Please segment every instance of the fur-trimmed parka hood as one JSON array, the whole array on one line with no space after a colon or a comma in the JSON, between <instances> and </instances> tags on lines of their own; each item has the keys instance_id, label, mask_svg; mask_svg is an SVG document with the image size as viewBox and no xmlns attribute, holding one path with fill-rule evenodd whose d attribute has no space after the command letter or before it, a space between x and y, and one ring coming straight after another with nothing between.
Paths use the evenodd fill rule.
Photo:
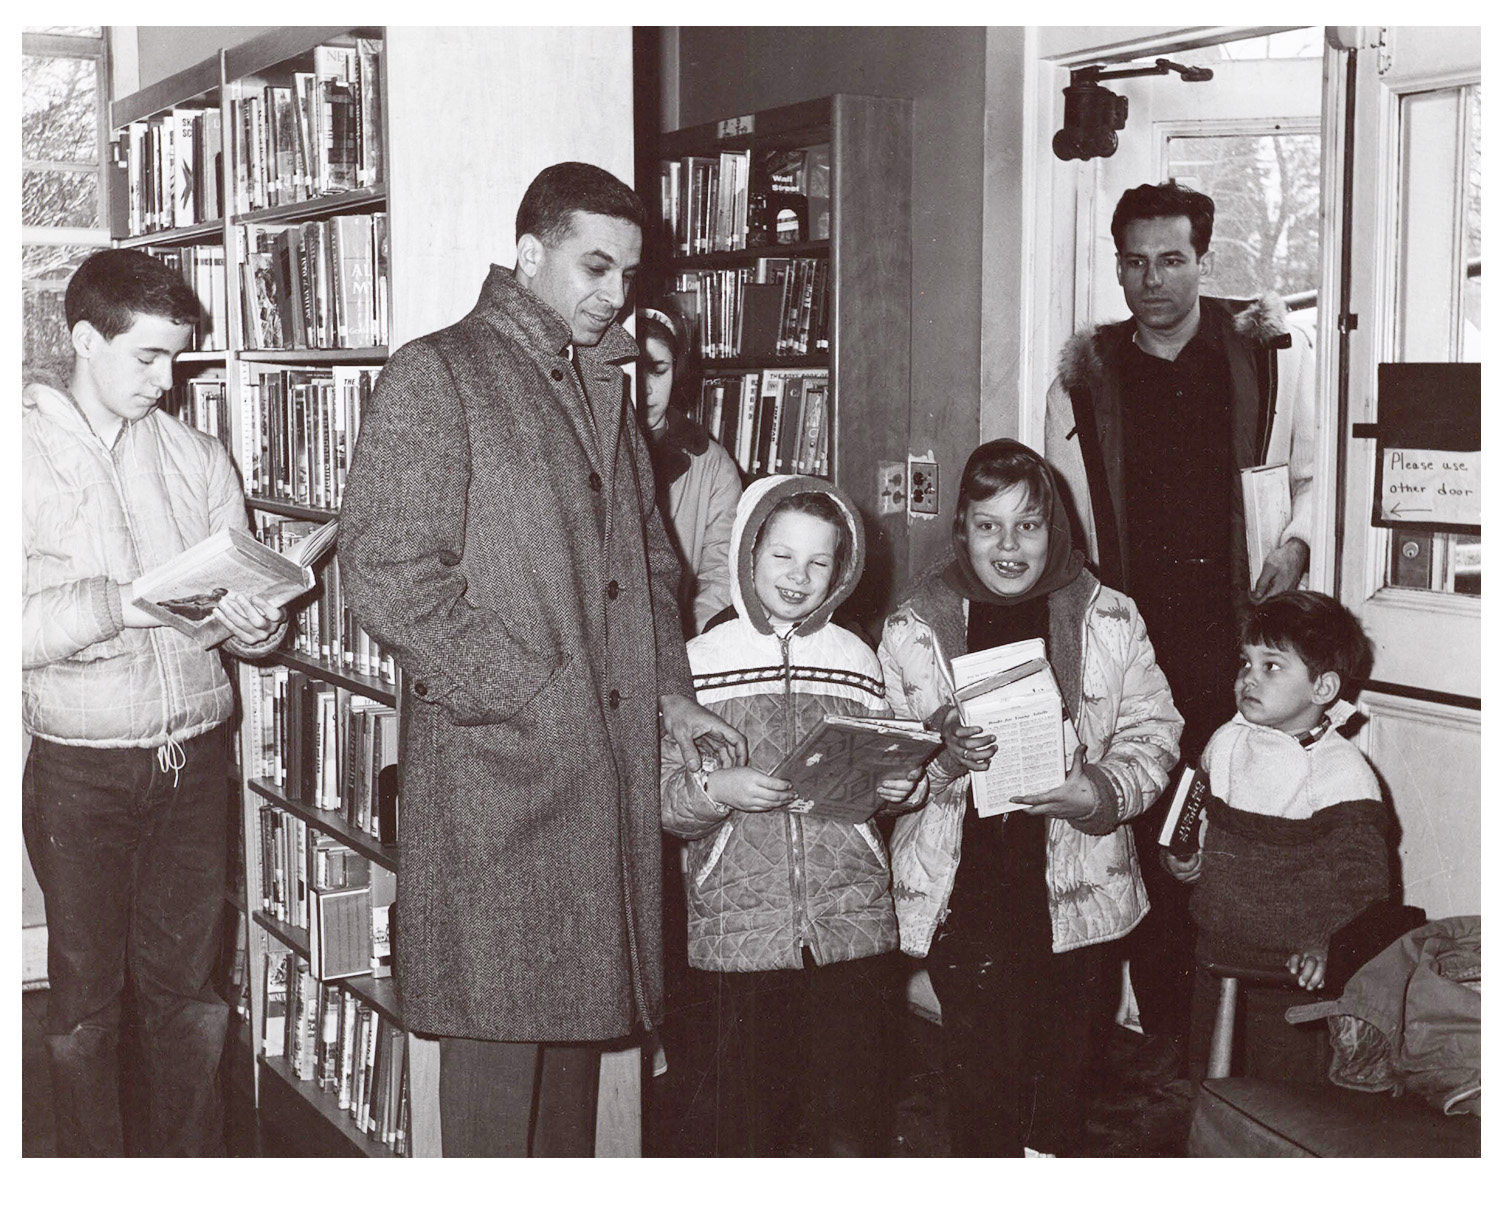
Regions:
<instances>
[{"instance_id":1,"label":"fur-trimmed parka hood","mask_svg":"<svg viewBox=\"0 0 1500 1214\"><path fill-rule=\"evenodd\" d=\"M1103 346L1108 345L1101 338L1128 339L1133 321L1127 320L1101 325L1088 325L1078 330L1064 343L1058 358L1057 375L1062 385L1071 395L1077 387L1098 379L1103 373ZM1241 300L1201 296L1200 305L1222 309L1229 314L1235 333L1261 346L1277 345L1289 332L1289 312L1283 299L1272 291L1253 299Z\"/></svg>"}]
</instances>

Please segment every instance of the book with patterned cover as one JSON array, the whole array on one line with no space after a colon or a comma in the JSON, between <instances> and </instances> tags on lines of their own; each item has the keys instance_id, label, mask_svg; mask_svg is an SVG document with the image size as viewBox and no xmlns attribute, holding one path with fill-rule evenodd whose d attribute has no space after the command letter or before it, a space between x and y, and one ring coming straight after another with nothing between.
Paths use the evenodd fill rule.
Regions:
<instances>
[{"instance_id":1,"label":"book with patterned cover","mask_svg":"<svg viewBox=\"0 0 1500 1214\"><path fill-rule=\"evenodd\" d=\"M885 778L921 767L942 747L942 735L923 729L919 721L831 716L824 718L770 774L789 780L794 786L796 798L788 808L790 812L809 813L855 823L866 821L878 809L878 787Z\"/></svg>"}]
</instances>

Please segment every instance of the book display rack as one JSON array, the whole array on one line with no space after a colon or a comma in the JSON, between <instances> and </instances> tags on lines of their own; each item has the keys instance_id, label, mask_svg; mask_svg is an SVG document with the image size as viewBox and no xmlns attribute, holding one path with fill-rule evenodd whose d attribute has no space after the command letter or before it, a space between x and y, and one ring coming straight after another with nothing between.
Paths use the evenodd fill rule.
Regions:
<instances>
[{"instance_id":1,"label":"book display rack","mask_svg":"<svg viewBox=\"0 0 1500 1214\"><path fill-rule=\"evenodd\" d=\"M832 478L854 496L872 533L863 596L877 604L892 576L892 554L906 551L905 510L880 515L879 461L906 458L910 405L911 169L912 103L908 100L842 94L691 126L661 135L657 230L648 245L648 293L687 317L701 377L696 416L729 451L746 477L791 472Z\"/></svg>"}]
</instances>

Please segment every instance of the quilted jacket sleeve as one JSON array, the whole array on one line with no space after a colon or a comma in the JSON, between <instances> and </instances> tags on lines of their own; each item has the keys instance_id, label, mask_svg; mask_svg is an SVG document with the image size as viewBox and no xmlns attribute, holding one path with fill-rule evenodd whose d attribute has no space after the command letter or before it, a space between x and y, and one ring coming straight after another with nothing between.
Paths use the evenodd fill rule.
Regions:
<instances>
[{"instance_id":1,"label":"quilted jacket sleeve","mask_svg":"<svg viewBox=\"0 0 1500 1214\"><path fill-rule=\"evenodd\" d=\"M712 756L703 756L702 773L694 773L687 768L673 738L667 735L662 742L661 771L661 816L663 828L673 835L686 839L701 838L716 829L732 812L731 807L717 802L708 796L700 777L716 767L717 763Z\"/></svg>"},{"instance_id":2,"label":"quilted jacket sleeve","mask_svg":"<svg viewBox=\"0 0 1500 1214\"><path fill-rule=\"evenodd\" d=\"M89 646L119 635L123 627L120 587L106 576L99 576L63 584L33 593L26 591L23 570L22 669L34 669L67 659Z\"/></svg>"},{"instance_id":3,"label":"quilted jacket sleeve","mask_svg":"<svg viewBox=\"0 0 1500 1214\"><path fill-rule=\"evenodd\" d=\"M1123 675L1114 727L1103 754L1093 765L1109 783L1115 794L1120 822L1134 817L1148 809L1165 788L1178 758L1183 719L1175 707L1168 682L1155 659L1154 650L1139 613L1128 599L1118 595L1118 602L1128 608L1121 670Z\"/></svg>"},{"instance_id":4,"label":"quilted jacket sleeve","mask_svg":"<svg viewBox=\"0 0 1500 1214\"><path fill-rule=\"evenodd\" d=\"M916 629L910 616L903 611L897 611L886 620L877 654L880 663L888 705L894 717L927 721L936 709L943 706L936 689L942 687L942 677L936 666L944 659L931 647L914 644ZM950 769L944 749L928 761L923 783L903 809L919 806L942 794L968 774L964 769ZM925 668L920 671L906 667L918 663Z\"/></svg>"}]
</instances>

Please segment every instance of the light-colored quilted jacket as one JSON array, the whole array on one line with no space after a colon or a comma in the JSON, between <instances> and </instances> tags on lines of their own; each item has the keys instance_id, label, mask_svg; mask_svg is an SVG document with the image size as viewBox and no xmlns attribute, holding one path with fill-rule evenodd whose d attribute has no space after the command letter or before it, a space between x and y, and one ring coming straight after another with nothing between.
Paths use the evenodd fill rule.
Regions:
<instances>
[{"instance_id":1,"label":"light-colored quilted jacket","mask_svg":"<svg viewBox=\"0 0 1500 1214\"><path fill-rule=\"evenodd\" d=\"M738 615L687 643L697 699L746 736L752 766L767 773L826 715L889 717L876 655L853 633L827 620L832 611L855 587L862 565L862 534L853 504L829 483L810 478L778 476L760 479L742 496L731 540L732 596ZM712 801L669 739L662 746L662 819L666 830L688 840L686 875L690 964L696 969L739 972L802 968L801 947L806 945L819 965L892 951L898 939L887 854L875 827L780 811L746 813ZM807 488L831 493L841 502L859 539L837 586L821 608L784 638L776 636L755 598L751 579L750 548L764 518L779 500ZM920 803L926 788L920 785L911 803Z\"/></svg>"},{"instance_id":2,"label":"light-colored quilted jacket","mask_svg":"<svg viewBox=\"0 0 1500 1214\"><path fill-rule=\"evenodd\" d=\"M230 718L234 695L221 658L170 627L123 628L120 593L138 576L222 528L248 530L241 485L223 445L159 410L122 426L112 449L106 448L70 397L50 386L33 384L23 396L23 720L31 734L65 744L104 747L153 747L199 735ZM230 643L235 652L253 657L277 645L284 629L252 651Z\"/></svg>"},{"instance_id":3,"label":"light-colored quilted jacket","mask_svg":"<svg viewBox=\"0 0 1500 1214\"><path fill-rule=\"evenodd\" d=\"M1084 572L1074 582L1049 596L1049 655L1088 762L1113 798L1121 826L1103 836L1087 835L1061 819L1049 820L1046 873L1055 953L1127 935L1150 909L1127 820L1145 811L1163 790L1177 758L1182 723L1134 602ZM936 759L929 767L932 797L923 810L897 820L892 840L894 888L903 952L925 957L947 908L960 858L969 775L953 779ZM921 578L912 595L886 621L879 652L889 701L897 715L925 719L951 700L949 656L965 652L968 602L943 583L938 565Z\"/></svg>"}]
</instances>

